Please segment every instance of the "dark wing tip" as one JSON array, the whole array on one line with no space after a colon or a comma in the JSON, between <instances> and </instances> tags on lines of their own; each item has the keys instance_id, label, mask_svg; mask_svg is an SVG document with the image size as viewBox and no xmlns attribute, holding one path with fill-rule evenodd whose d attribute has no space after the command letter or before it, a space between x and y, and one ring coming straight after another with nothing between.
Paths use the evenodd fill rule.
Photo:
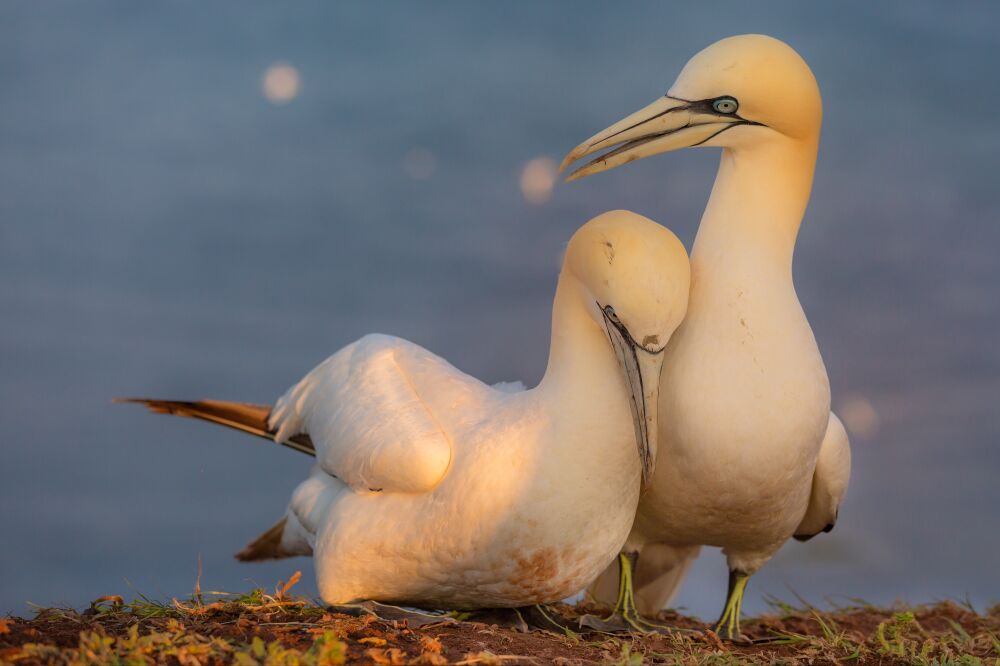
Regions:
<instances>
[{"instance_id":1,"label":"dark wing tip","mask_svg":"<svg viewBox=\"0 0 1000 666\"><path fill-rule=\"evenodd\" d=\"M243 431L273 441L274 434L269 425L271 406L249 403L215 400L180 401L172 400L137 398L114 398L112 403L128 403L145 405L151 412L199 419ZM315 446L307 434L301 433L288 438L282 445L308 455L315 456Z\"/></svg>"},{"instance_id":2,"label":"dark wing tip","mask_svg":"<svg viewBox=\"0 0 1000 666\"><path fill-rule=\"evenodd\" d=\"M236 559L244 562L286 558L296 555L286 550L282 545L282 538L288 517L284 517L274 525L234 555Z\"/></svg>"},{"instance_id":3,"label":"dark wing tip","mask_svg":"<svg viewBox=\"0 0 1000 666\"><path fill-rule=\"evenodd\" d=\"M821 531L811 534L797 534L793 535L794 539L801 542L806 542L817 536L821 533L828 533L832 531L835 527L835 523L831 522L826 525Z\"/></svg>"},{"instance_id":4,"label":"dark wing tip","mask_svg":"<svg viewBox=\"0 0 1000 666\"><path fill-rule=\"evenodd\" d=\"M190 408L196 404L192 402L155 399L124 397L116 397L112 399L112 404L137 404L146 406L151 411L157 413L173 414L177 413L179 409Z\"/></svg>"}]
</instances>

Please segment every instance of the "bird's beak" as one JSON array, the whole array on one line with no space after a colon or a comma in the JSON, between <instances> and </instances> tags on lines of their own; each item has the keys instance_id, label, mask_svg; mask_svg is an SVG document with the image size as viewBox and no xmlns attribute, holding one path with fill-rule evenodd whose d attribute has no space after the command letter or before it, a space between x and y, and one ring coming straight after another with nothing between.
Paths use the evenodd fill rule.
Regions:
<instances>
[{"instance_id":1,"label":"bird's beak","mask_svg":"<svg viewBox=\"0 0 1000 666\"><path fill-rule=\"evenodd\" d=\"M642 468L642 481L644 488L651 478L654 470L657 451L657 412L660 372L664 357L664 346L657 349L649 349L637 343L623 324L619 321L610 319L607 312L602 308L609 337L623 371L629 393L629 398L639 456Z\"/></svg>"},{"instance_id":2,"label":"bird's beak","mask_svg":"<svg viewBox=\"0 0 1000 666\"><path fill-rule=\"evenodd\" d=\"M572 172L565 180L570 181L613 168L652 155L698 145L737 124L749 124L745 120L734 114L727 115L714 112L707 101L693 102L672 97L665 96L598 133L572 150L561 163L560 172L579 159L610 148L611 150Z\"/></svg>"}]
</instances>

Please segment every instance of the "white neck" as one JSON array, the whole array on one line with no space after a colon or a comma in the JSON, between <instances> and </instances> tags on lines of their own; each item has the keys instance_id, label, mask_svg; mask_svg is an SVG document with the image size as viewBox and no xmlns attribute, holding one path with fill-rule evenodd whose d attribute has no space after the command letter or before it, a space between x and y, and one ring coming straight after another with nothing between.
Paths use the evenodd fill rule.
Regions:
<instances>
[{"instance_id":1,"label":"white neck","mask_svg":"<svg viewBox=\"0 0 1000 666\"><path fill-rule=\"evenodd\" d=\"M809 199L819 139L797 141L777 136L772 141L723 150L720 165L709 202L704 213L692 252L692 267L696 279L709 270L740 273L777 272L791 278L792 257L799 226Z\"/></svg>"},{"instance_id":2,"label":"white neck","mask_svg":"<svg viewBox=\"0 0 1000 666\"><path fill-rule=\"evenodd\" d=\"M588 294L577 278L564 270L560 275L553 305L551 342L547 369L539 387L548 392L579 394L581 400L604 399L608 393L622 393L618 382L607 382L608 373L622 373L605 331L600 328L586 308Z\"/></svg>"},{"instance_id":3,"label":"white neck","mask_svg":"<svg viewBox=\"0 0 1000 666\"><path fill-rule=\"evenodd\" d=\"M607 476L613 468L626 479L639 481L640 468L626 384L622 369L605 331L588 311L589 293L573 275L564 270L560 277L553 306L552 335L548 365L543 379L533 392L547 409L547 428L551 434L547 446L553 463L562 468L551 473L565 473L574 468L577 474Z\"/></svg>"}]
</instances>

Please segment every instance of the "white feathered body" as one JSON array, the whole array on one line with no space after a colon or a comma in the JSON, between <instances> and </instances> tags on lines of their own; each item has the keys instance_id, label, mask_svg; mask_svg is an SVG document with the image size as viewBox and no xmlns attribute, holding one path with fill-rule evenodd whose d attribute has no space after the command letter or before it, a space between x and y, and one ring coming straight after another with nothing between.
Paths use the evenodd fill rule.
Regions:
<instances>
[{"instance_id":1,"label":"white feathered body","mask_svg":"<svg viewBox=\"0 0 1000 666\"><path fill-rule=\"evenodd\" d=\"M668 344L661 374L660 395L660 442L656 477L641 502L632 540L690 546L699 544L723 547L731 569L752 574L794 533L809 507L813 477L830 420L830 386L823 360L793 285L792 261L797 233L809 196L817 144L779 141L745 150L724 150L711 196L702 219L691 255L691 294L686 318ZM837 470L845 485L850 468Z\"/></svg>"},{"instance_id":2,"label":"white feathered body","mask_svg":"<svg viewBox=\"0 0 1000 666\"><path fill-rule=\"evenodd\" d=\"M337 352L294 387L277 403L271 420L278 439L307 432L317 446L317 465L292 496L283 543L290 551L313 552L322 599L334 604L366 599L448 608L509 607L561 599L581 589L613 559L626 538L638 500L641 473L623 379L596 326L591 344L602 345L578 372L578 391L549 391L545 385L516 393L487 386L416 345L389 336L369 335Z\"/></svg>"},{"instance_id":3,"label":"white feathered body","mask_svg":"<svg viewBox=\"0 0 1000 666\"><path fill-rule=\"evenodd\" d=\"M711 279L699 280L699 268L695 262L689 313L667 348L660 384L660 449L656 476L642 500L634 529L642 541L721 546L743 571L754 571L796 530L809 501L815 465L830 413L830 389L823 361L789 278L725 279L726 274L740 273L738 267L706 266L700 270L713 271Z\"/></svg>"},{"instance_id":4,"label":"white feathered body","mask_svg":"<svg viewBox=\"0 0 1000 666\"><path fill-rule=\"evenodd\" d=\"M691 292L686 318L669 343L662 368L659 399L659 451L652 486L643 496L628 548L640 551L635 579L640 610L655 612L674 592L699 545L722 546L734 576L753 574L790 536L807 537L832 527L849 477L850 456L846 433L830 412L830 388L823 362L793 287L792 263L796 240L810 196L822 122L822 100L814 76L800 56L782 42L759 34L726 38L700 52L687 63L665 97L600 132L569 154L574 159L628 141L585 166L584 173L602 171L633 160L683 147L703 146L723 148L715 182L691 253ZM728 609L738 621L742 586L733 588ZM610 571L591 589L604 593ZM730 637L739 624L729 612ZM692 134L698 127L712 135Z\"/></svg>"}]
</instances>

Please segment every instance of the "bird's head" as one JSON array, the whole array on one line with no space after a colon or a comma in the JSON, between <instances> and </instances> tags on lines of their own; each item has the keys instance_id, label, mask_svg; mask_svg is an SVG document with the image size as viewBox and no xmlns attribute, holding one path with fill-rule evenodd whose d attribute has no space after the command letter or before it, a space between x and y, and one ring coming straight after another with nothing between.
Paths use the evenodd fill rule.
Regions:
<instances>
[{"instance_id":1,"label":"bird's head","mask_svg":"<svg viewBox=\"0 0 1000 666\"><path fill-rule=\"evenodd\" d=\"M584 157L607 151L571 173L567 180L572 180L613 168L644 157L688 147L711 146L736 149L769 141L817 141L822 118L822 105L818 86L809 67L793 49L779 40L761 35L742 35L724 39L706 48L691 58L665 96L595 135L572 150L564 159L561 169Z\"/></svg>"},{"instance_id":2,"label":"bird's head","mask_svg":"<svg viewBox=\"0 0 1000 666\"><path fill-rule=\"evenodd\" d=\"M621 366L630 400L638 448L643 467L643 480L647 482L652 473L656 452L658 386L664 348L686 313L690 279L690 271L687 254L682 244L671 231L641 216L625 211L612 211L594 218L576 232L568 244L563 271L574 278L579 287L580 305L605 335Z\"/></svg>"}]
</instances>

